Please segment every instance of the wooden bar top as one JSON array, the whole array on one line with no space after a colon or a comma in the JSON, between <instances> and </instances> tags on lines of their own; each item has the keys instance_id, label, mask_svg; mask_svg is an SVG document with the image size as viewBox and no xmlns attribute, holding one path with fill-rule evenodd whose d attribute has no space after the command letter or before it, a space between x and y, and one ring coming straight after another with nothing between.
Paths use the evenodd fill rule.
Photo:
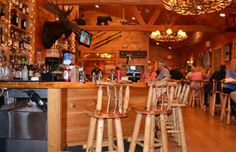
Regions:
<instances>
[{"instance_id":1,"label":"wooden bar top","mask_svg":"<svg viewBox=\"0 0 236 152\"><path fill-rule=\"evenodd\" d=\"M96 84L92 82L81 83L79 82L40 82L26 81L28 82L20 81L15 82L13 81L4 81L0 82L0 87L3 88L39 88L56 89L61 89L65 88L69 89L73 89L78 88L76 89L82 88L80 89L87 88L96 88ZM144 82L133 82L132 85L132 87L137 88L144 88L146 87L146 83Z\"/></svg>"}]
</instances>

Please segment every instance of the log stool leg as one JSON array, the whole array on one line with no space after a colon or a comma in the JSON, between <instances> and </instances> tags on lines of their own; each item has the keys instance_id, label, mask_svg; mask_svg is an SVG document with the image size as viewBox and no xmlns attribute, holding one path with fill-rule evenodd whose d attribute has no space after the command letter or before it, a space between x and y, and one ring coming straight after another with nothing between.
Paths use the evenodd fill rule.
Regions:
<instances>
[{"instance_id":1,"label":"log stool leg","mask_svg":"<svg viewBox=\"0 0 236 152\"><path fill-rule=\"evenodd\" d=\"M102 146L103 138L104 124L104 120L102 119L98 119L97 131L96 146L96 152L102 152Z\"/></svg>"},{"instance_id":2,"label":"log stool leg","mask_svg":"<svg viewBox=\"0 0 236 152\"><path fill-rule=\"evenodd\" d=\"M162 151L164 152L168 152L168 144L167 133L166 124L166 120L165 115L161 114L160 117L160 124L161 132L162 146Z\"/></svg>"},{"instance_id":3,"label":"log stool leg","mask_svg":"<svg viewBox=\"0 0 236 152\"><path fill-rule=\"evenodd\" d=\"M224 116L225 112L226 105L227 101L227 95L223 95L223 98L221 110L220 121L223 121Z\"/></svg>"},{"instance_id":4,"label":"log stool leg","mask_svg":"<svg viewBox=\"0 0 236 152\"><path fill-rule=\"evenodd\" d=\"M154 152L154 145L155 131L155 115L151 115L151 124L150 139L150 146L151 144L150 148L150 152Z\"/></svg>"},{"instance_id":5,"label":"log stool leg","mask_svg":"<svg viewBox=\"0 0 236 152\"><path fill-rule=\"evenodd\" d=\"M181 107L177 107L178 111L178 117L180 130L181 142L182 148L182 152L187 152L186 140L185 135L184 125L182 111Z\"/></svg>"},{"instance_id":6,"label":"log stool leg","mask_svg":"<svg viewBox=\"0 0 236 152\"><path fill-rule=\"evenodd\" d=\"M92 146L93 147L94 136L95 134L96 123L97 119L92 117L91 116L89 130L87 146L86 152L89 152L89 150Z\"/></svg>"},{"instance_id":7,"label":"log stool leg","mask_svg":"<svg viewBox=\"0 0 236 152\"><path fill-rule=\"evenodd\" d=\"M215 110L215 103L216 97L216 93L213 93L211 100L211 116L214 116Z\"/></svg>"},{"instance_id":8,"label":"log stool leg","mask_svg":"<svg viewBox=\"0 0 236 152\"><path fill-rule=\"evenodd\" d=\"M108 131L108 149L109 151L113 151L113 143L114 145L113 140L113 134L112 123L112 119L108 119L107 121L108 129L107 127Z\"/></svg>"},{"instance_id":9,"label":"log stool leg","mask_svg":"<svg viewBox=\"0 0 236 152\"><path fill-rule=\"evenodd\" d=\"M196 92L194 89L192 92L192 99L191 104L192 102L192 107L196 106L195 105L195 98L196 94L195 96Z\"/></svg>"},{"instance_id":10,"label":"log stool leg","mask_svg":"<svg viewBox=\"0 0 236 152\"><path fill-rule=\"evenodd\" d=\"M227 102L227 124L230 124L231 112L231 106L230 101L230 97L229 95Z\"/></svg>"},{"instance_id":11,"label":"log stool leg","mask_svg":"<svg viewBox=\"0 0 236 152\"><path fill-rule=\"evenodd\" d=\"M120 118L115 118L114 122L115 121L116 136L117 138L117 151L120 152L124 152L124 147L123 138L122 131L121 122Z\"/></svg>"},{"instance_id":12,"label":"log stool leg","mask_svg":"<svg viewBox=\"0 0 236 152\"><path fill-rule=\"evenodd\" d=\"M181 125L179 121L179 115L178 108L180 107L177 107L173 109L176 116L175 120L176 126L176 131L178 131L178 133L176 133L177 144L178 146L182 146L181 134L180 129L180 125Z\"/></svg>"},{"instance_id":13,"label":"log stool leg","mask_svg":"<svg viewBox=\"0 0 236 152\"><path fill-rule=\"evenodd\" d=\"M146 115L145 126L144 139L144 143L143 152L149 152L150 144L150 140L151 126L151 115L147 114L149 115Z\"/></svg>"},{"instance_id":14,"label":"log stool leg","mask_svg":"<svg viewBox=\"0 0 236 152\"><path fill-rule=\"evenodd\" d=\"M140 129L142 117L142 114L137 113L135 123L133 132L131 141L129 149L129 152L135 152L135 148L138 136L139 131Z\"/></svg>"}]
</instances>

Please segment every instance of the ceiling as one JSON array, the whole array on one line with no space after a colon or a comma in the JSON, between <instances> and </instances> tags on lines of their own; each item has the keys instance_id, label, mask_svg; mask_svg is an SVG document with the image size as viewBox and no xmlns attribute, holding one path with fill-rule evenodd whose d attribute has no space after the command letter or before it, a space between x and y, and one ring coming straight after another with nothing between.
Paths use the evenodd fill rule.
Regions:
<instances>
[{"instance_id":1,"label":"ceiling","mask_svg":"<svg viewBox=\"0 0 236 152\"><path fill-rule=\"evenodd\" d=\"M169 43L159 43L160 47L167 48L171 46L173 50L182 50L187 47L192 46L199 43L199 42L203 42L221 33L227 29L226 22L226 17L220 17L219 14L223 12L227 14L230 12L236 12L236 9L234 9L236 2L235 0L229 7L219 12L208 14L196 16L187 16L179 15L175 13L169 11L163 8L161 0L145 0L145 2L142 0L86 0L71 0L63 1L57 0L57 3L60 3L74 5L79 5L80 12L88 10L97 10L112 16L123 18L123 10L125 13L125 19L128 21L125 26L121 24L121 27L110 27L98 28L101 30L110 30L115 29L132 30L132 28L136 30L141 30L150 32L155 29L163 27L163 25L173 25L176 29L180 28L186 31L188 35L189 35L187 39L181 42ZM86 26L83 28L90 30L97 30L96 26ZM156 40L149 39L151 44L156 45ZM131 20L132 16L136 18L136 20ZM99 5L99 8L96 8L95 5Z\"/></svg>"}]
</instances>

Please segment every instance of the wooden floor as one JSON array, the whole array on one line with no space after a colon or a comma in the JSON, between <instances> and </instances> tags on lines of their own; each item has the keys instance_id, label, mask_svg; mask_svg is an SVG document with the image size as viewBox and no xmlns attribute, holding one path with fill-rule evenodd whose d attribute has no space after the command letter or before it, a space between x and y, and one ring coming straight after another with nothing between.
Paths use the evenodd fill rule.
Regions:
<instances>
[{"instance_id":1,"label":"wooden floor","mask_svg":"<svg viewBox=\"0 0 236 152\"><path fill-rule=\"evenodd\" d=\"M236 121L232 121L232 125L227 125L227 124L219 121L219 113L214 117L209 116L208 111L204 112L199 108L195 108L185 107L183 111L184 121L185 127L188 152L236 152ZM169 152L181 152L180 148L175 146L177 145L173 142L170 143L170 148Z\"/></svg>"}]
</instances>

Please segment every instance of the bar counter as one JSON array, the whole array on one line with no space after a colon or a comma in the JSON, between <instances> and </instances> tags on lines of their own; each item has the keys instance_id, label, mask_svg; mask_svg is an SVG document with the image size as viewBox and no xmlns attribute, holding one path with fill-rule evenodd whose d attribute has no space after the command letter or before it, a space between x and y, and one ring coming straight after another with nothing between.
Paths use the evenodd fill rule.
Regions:
<instances>
[{"instance_id":1,"label":"bar counter","mask_svg":"<svg viewBox=\"0 0 236 152\"><path fill-rule=\"evenodd\" d=\"M74 82L0 82L0 88L11 88L26 89L30 88L39 89L48 89L48 152L56 152L63 151L66 146L72 146L77 145L86 144L87 140L89 125L90 118L85 114L85 110L90 110L94 111L96 103L97 93L97 88L95 83L89 82L84 83ZM148 90L146 86L145 82L138 82L136 83L132 83L130 94L130 100L129 105L130 109L137 107L144 107ZM122 120L122 126L124 138L130 137L132 133L134 124L135 117L135 113L131 110L129 112L129 116L123 119ZM103 137L106 138L106 133Z\"/></svg>"}]
</instances>

